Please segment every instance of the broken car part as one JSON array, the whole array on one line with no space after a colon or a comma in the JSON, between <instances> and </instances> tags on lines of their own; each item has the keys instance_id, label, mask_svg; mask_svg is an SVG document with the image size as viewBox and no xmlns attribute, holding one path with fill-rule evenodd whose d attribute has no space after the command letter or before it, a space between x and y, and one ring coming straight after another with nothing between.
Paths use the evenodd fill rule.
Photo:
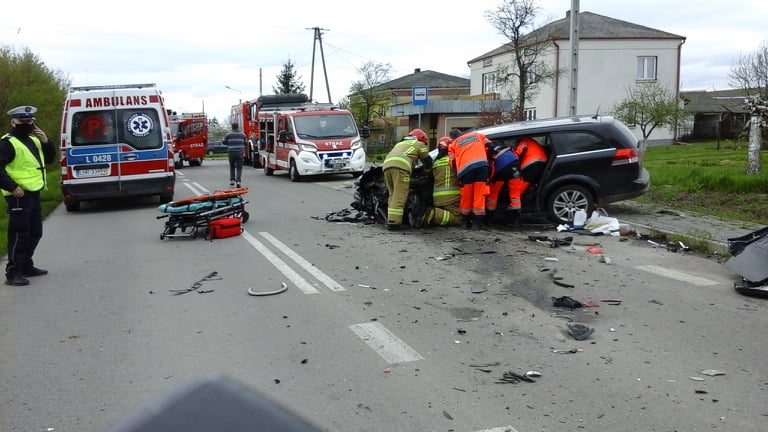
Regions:
<instances>
[{"instance_id":1,"label":"broken car part","mask_svg":"<svg viewBox=\"0 0 768 432\"><path fill-rule=\"evenodd\" d=\"M252 287L248 287L248 294L252 296L264 296L275 295L284 292L288 289L288 285L284 282L281 283L281 288L276 290L271 291L259 292L254 291Z\"/></svg>"}]
</instances>

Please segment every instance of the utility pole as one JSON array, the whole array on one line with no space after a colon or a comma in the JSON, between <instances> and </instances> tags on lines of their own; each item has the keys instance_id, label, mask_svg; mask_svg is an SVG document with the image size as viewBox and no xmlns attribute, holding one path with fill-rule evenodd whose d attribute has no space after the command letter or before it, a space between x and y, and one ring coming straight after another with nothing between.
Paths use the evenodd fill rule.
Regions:
<instances>
[{"instance_id":1,"label":"utility pole","mask_svg":"<svg viewBox=\"0 0 768 432\"><path fill-rule=\"evenodd\" d=\"M323 30L327 31L327 29L322 29L318 27L311 28L314 30L314 37L311 72L310 91L309 98L311 102L313 99L314 76L315 60L315 51L319 42L321 61L322 59L323 70L328 97L328 103L332 103L325 61L322 43L322 32Z\"/></svg>"},{"instance_id":2,"label":"utility pole","mask_svg":"<svg viewBox=\"0 0 768 432\"><path fill-rule=\"evenodd\" d=\"M578 79L578 73L579 59L578 55L579 47L579 0L571 0L570 21L571 64L570 77L569 110L569 115L574 116L578 114L577 101Z\"/></svg>"}]
</instances>

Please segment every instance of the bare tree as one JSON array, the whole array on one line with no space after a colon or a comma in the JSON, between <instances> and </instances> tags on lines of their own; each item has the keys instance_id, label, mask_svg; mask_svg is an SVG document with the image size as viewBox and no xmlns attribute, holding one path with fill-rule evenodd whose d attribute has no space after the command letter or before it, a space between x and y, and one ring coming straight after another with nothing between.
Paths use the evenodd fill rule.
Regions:
<instances>
[{"instance_id":1,"label":"bare tree","mask_svg":"<svg viewBox=\"0 0 768 432\"><path fill-rule=\"evenodd\" d=\"M628 90L626 98L617 103L613 110L615 117L627 124L639 126L643 136L644 144L650 135L657 127L668 126L676 129L686 121L691 114L681 108L679 101L672 91L658 82L640 84L632 89Z\"/></svg>"},{"instance_id":2,"label":"bare tree","mask_svg":"<svg viewBox=\"0 0 768 432\"><path fill-rule=\"evenodd\" d=\"M514 64L508 64L500 65L497 69L497 83L502 86L513 88L508 96L515 102L516 110L514 117L518 120L524 119L525 106L537 93L541 85L550 82L559 73L543 61L543 57L551 47L549 43L551 38L549 33L541 29L535 30L535 21L541 9L537 5L535 0L511 0L502 2L495 11L485 11L485 17L498 32L509 40L507 44L512 55Z\"/></svg>"},{"instance_id":3,"label":"bare tree","mask_svg":"<svg viewBox=\"0 0 768 432\"><path fill-rule=\"evenodd\" d=\"M763 100L768 100L768 42L764 40L756 51L748 54L741 54L734 65L732 65L729 74L729 81L732 86L743 90L746 96L758 95Z\"/></svg>"},{"instance_id":4,"label":"bare tree","mask_svg":"<svg viewBox=\"0 0 768 432\"><path fill-rule=\"evenodd\" d=\"M348 108L353 114L358 124L362 126L373 127L375 120L385 117L389 117L388 113L382 117L380 107L390 105L390 93L377 87L391 80L390 76L390 72L392 68L392 64L385 64L369 61L360 67L357 71L361 74L362 79L353 83L350 89L350 95L347 102Z\"/></svg>"}]
</instances>

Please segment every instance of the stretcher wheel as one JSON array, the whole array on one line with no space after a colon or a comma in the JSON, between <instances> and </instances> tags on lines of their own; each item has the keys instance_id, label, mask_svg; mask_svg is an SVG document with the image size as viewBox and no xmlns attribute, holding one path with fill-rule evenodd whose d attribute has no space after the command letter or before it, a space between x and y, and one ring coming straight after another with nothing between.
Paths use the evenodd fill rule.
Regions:
<instances>
[{"instance_id":1,"label":"stretcher wheel","mask_svg":"<svg viewBox=\"0 0 768 432\"><path fill-rule=\"evenodd\" d=\"M241 213L241 223L246 223L249 219L249 214L247 211L243 210Z\"/></svg>"},{"instance_id":2,"label":"stretcher wheel","mask_svg":"<svg viewBox=\"0 0 768 432\"><path fill-rule=\"evenodd\" d=\"M160 236L160 240L164 240L165 236L165 233L161 233Z\"/></svg>"}]
</instances>

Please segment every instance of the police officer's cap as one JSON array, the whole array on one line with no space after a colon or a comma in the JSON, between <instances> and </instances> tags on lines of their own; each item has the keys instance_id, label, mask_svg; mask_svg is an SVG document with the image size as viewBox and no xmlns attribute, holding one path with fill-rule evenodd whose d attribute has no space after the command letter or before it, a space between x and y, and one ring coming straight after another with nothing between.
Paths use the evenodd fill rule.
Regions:
<instances>
[{"instance_id":1,"label":"police officer's cap","mask_svg":"<svg viewBox=\"0 0 768 432\"><path fill-rule=\"evenodd\" d=\"M35 115L37 108L33 106L18 106L8 111L7 113L10 117L14 119L27 120L35 120Z\"/></svg>"}]
</instances>

